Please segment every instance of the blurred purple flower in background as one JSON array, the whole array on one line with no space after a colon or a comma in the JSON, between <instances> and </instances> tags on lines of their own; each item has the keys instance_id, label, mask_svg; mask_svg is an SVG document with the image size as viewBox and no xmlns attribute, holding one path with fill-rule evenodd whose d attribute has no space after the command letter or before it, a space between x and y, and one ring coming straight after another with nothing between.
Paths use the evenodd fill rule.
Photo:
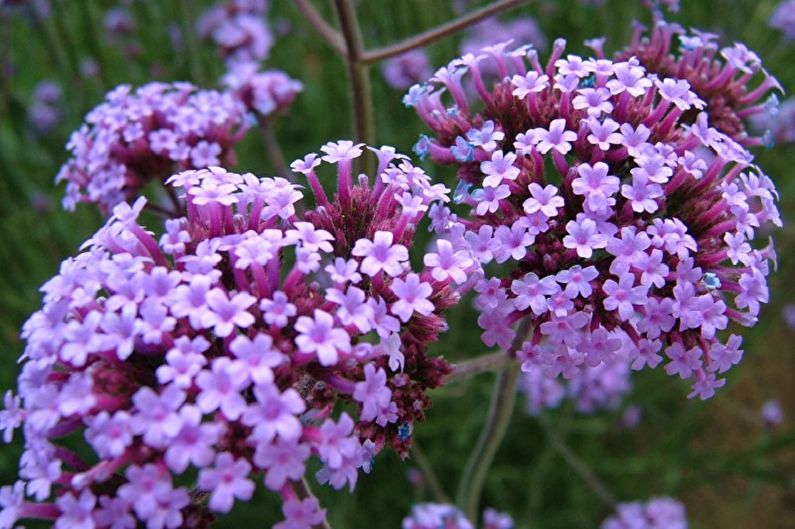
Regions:
<instances>
[{"instance_id":1,"label":"blurred purple flower in background","mask_svg":"<svg viewBox=\"0 0 795 529\"><path fill-rule=\"evenodd\" d=\"M785 417L783 408L778 400L767 400L760 409L760 416L765 426L770 427L776 426L783 423Z\"/></svg>"},{"instance_id":2,"label":"blurred purple flower in background","mask_svg":"<svg viewBox=\"0 0 795 529\"><path fill-rule=\"evenodd\" d=\"M220 55L229 63L242 62L260 62L268 57L274 41L270 28L266 24L266 16L269 8L267 0L226 0L204 12L196 23L196 30L200 37L212 41L218 46Z\"/></svg>"},{"instance_id":3,"label":"blurred purple flower in background","mask_svg":"<svg viewBox=\"0 0 795 529\"><path fill-rule=\"evenodd\" d=\"M223 85L233 93L245 106L248 110L259 116L264 117L283 112L292 104L298 93L303 92L303 85L300 81L293 79L280 70L270 70L260 71L256 63L244 62L232 64L222 80Z\"/></svg>"},{"instance_id":4,"label":"blurred purple flower in background","mask_svg":"<svg viewBox=\"0 0 795 529\"><path fill-rule=\"evenodd\" d=\"M63 119L62 98L62 90L61 86L57 81L51 80L45 80L38 83L34 89L32 100L28 109L28 120L35 133L39 135L45 135L52 131Z\"/></svg>"},{"instance_id":5,"label":"blurred purple flower in background","mask_svg":"<svg viewBox=\"0 0 795 529\"><path fill-rule=\"evenodd\" d=\"M388 85L396 89L404 90L430 76L432 72L430 66L427 54L424 49L415 49L384 62L383 71L384 78Z\"/></svg>"},{"instance_id":6,"label":"blurred purple flower in background","mask_svg":"<svg viewBox=\"0 0 795 529\"><path fill-rule=\"evenodd\" d=\"M648 502L640 502L622 503L617 506L615 515L602 522L601 529L687 529L688 525L684 504L674 499L663 497L651 498Z\"/></svg>"},{"instance_id":7,"label":"blurred purple flower in background","mask_svg":"<svg viewBox=\"0 0 795 529\"><path fill-rule=\"evenodd\" d=\"M782 0L777 6L771 15L769 22L770 27L780 30L785 38L789 40L795 40L795 0Z\"/></svg>"},{"instance_id":8,"label":"blurred purple flower in background","mask_svg":"<svg viewBox=\"0 0 795 529\"><path fill-rule=\"evenodd\" d=\"M474 525L467 519L462 511L454 505L437 503L421 503L413 506L410 515L403 519L402 529L474 529ZM514 529L514 521L509 515L487 507L483 512L482 529Z\"/></svg>"},{"instance_id":9,"label":"blurred purple flower in background","mask_svg":"<svg viewBox=\"0 0 795 529\"><path fill-rule=\"evenodd\" d=\"M543 51L547 46L547 39L534 18L527 16L512 19L507 21L502 21L495 17L489 18L473 26L468 31L460 45L460 52L463 56L468 53L479 53L483 48L512 39L514 45L529 44Z\"/></svg>"},{"instance_id":10,"label":"blurred purple flower in background","mask_svg":"<svg viewBox=\"0 0 795 529\"><path fill-rule=\"evenodd\" d=\"M234 163L234 146L245 133L245 107L230 94L209 90L200 90L190 83L151 83L134 90L125 84L107 94L105 101L87 113L85 124L71 135L67 148L73 156L60 168L56 182L67 181L63 206L72 211L79 202L95 203L107 215L118 202L136 197L144 186L151 181L162 181L176 170Z\"/></svg>"}]
</instances>

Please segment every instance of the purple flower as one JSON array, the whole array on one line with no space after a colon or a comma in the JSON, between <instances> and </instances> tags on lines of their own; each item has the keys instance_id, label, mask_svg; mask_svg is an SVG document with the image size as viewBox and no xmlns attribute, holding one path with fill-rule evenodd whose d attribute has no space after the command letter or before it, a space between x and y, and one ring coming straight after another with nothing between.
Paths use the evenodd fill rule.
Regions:
<instances>
[{"instance_id":1,"label":"purple flower","mask_svg":"<svg viewBox=\"0 0 795 529\"><path fill-rule=\"evenodd\" d=\"M360 270L370 276L375 276L382 271L393 277L398 276L403 270L403 262L408 261L408 253L405 246L393 243L394 238L392 232L377 231L374 235L372 240L362 239L357 241L352 251L353 256L364 257L360 265Z\"/></svg>"},{"instance_id":2,"label":"purple flower","mask_svg":"<svg viewBox=\"0 0 795 529\"><path fill-rule=\"evenodd\" d=\"M221 337L229 336L236 327L246 328L253 324L255 320L253 315L246 310L253 305L256 299L248 293L242 292L236 293L231 297L223 290L219 288L214 288L206 294L207 309L202 318L202 325L207 328L212 327L215 334Z\"/></svg>"},{"instance_id":3,"label":"purple flower","mask_svg":"<svg viewBox=\"0 0 795 529\"><path fill-rule=\"evenodd\" d=\"M356 383L353 395L354 400L362 404L361 420L366 421L370 421L374 420L382 409L388 406L391 400L391 391L386 386L386 372L382 369L377 369L372 364L368 364L364 370L365 381Z\"/></svg>"},{"instance_id":4,"label":"purple flower","mask_svg":"<svg viewBox=\"0 0 795 529\"><path fill-rule=\"evenodd\" d=\"M234 362L226 357L213 359L210 371L204 369L196 378L196 384L201 390L196 399L196 403L201 411L205 413L210 413L218 409L230 420L237 420L246 408L246 402L240 392L251 384L244 365L239 362Z\"/></svg>"},{"instance_id":5,"label":"purple flower","mask_svg":"<svg viewBox=\"0 0 795 529\"><path fill-rule=\"evenodd\" d=\"M414 313L420 314L424 316L430 315L435 309L434 304L428 299L433 291L431 285L425 282L421 282L420 278L417 274L411 273L406 276L405 280L398 278L394 279L391 286L392 291L398 299L391 305L390 310L393 314L399 317L401 321L408 322Z\"/></svg>"},{"instance_id":6,"label":"purple flower","mask_svg":"<svg viewBox=\"0 0 795 529\"><path fill-rule=\"evenodd\" d=\"M252 497L255 487L254 482L248 479L248 475L251 471L251 465L244 459L235 459L231 453L225 452L217 455L214 468L202 469L199 475L198 483L201 488L210 492L210 498L208 504L211 509L221 512L228 512L232 509L235 499L247 501Z\"/></svg>"},{"instance_id":7,"label":"purple flower","mask_svg":"<svg viewBox=\"0 0 795 529\"><path fill-rule=\"evenodd\" d=\"M321 364L326 366L336 364L339 357L339 352L350 353L350 336L342 329L336 328L332 316L323 310L316 309L312 318L305 316L300 316L295 324L295 329L300 333L296 340L296 344L303 353L315 353Z\"/></svg>"},{"instance_id":8,"label":"purple flower","mask_svg":"<svg viewBox=\"0 0 795 529\"><path fill-rule=\"evenodd\" d=\"M256 403L249 405L243 416L243 423L254 428L250 438L258 443L268 443L278 434L281 438L292 440L297 439L301 433L301 426L297 416L303 412L306 407L304 401L294 389L288 389L281 393L274 385L267 384L254 387Z\"/></svg>"}]
</instances>

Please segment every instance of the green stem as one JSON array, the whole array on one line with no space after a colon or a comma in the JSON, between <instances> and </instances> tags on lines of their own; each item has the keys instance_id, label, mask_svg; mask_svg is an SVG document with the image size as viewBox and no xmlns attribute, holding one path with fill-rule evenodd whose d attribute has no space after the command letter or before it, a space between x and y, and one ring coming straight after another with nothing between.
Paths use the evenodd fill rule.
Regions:
<instances>
[{"instance_id":1,"label":"green stem","mask_svg":"<svg viewBox=\"0 0 795 529\"><path fill-rule=\"evenodd\" d=\"M415 440L411 448L411 454L412 458L421 471L427 482L437 502L448 504L450 503L450 499L442 486L428 459Z\"/></svg>"},{"instance_id":2,"label":"green stem","mask_svg":"<svg viewBox=\"0 0 795 529\"><path fill-rule=\"evenodd\" d=\"M354 111L354 124L357 141L370 145L374 145L374 131L372 93L369 75L369 68L361 62L364 51L363 40L352 0L334 0L342 34L346 45L347 52L345 56L349 74L352 104Z\"/></svg>"},{"instance_id":3,"label":"green stem","mask_svg":"<svg viewBox=\"0 0 795 529\"><path fill-rule=\"evenodd\" d=\"M615 509L617 503L617 499L607 487L591 469L565 443L563 439L551 423L541 414L539 421L552 449L557 452L594 493L598 497L608 506Z\"/></svg>"},{"instance_id":4,"label":"green stem","mask_svg":"<svg viewBox=\"0 0 795 529\"><path fill-rule=\"evenodd\" d=\"M290 181L293 180L292 174L288 167L281 147L268 119L264 117L258 117L258 124L263 137L263 142L274 169L280 176Z\"/></svg>"},{"instance_id":5,"label":"green stem","mask_svg":"<svg viewBox=\"0 0 795 529\"><path fill-rule=\"evenodd\" d=\"M503 366L512 359L503 350L492 353L458 363L452 365L452 372L444 378L445 384L462 381L482 373L491 372L495 371Z\"/></svg>"},{"instance_id":6,"label":"green stem","mask_svg":"<svg viewBox=\"0 0 795 529\"><path fill-rule=\"evenodd\" d=\"M529 0L500 0L449 22L438 27L419 34L392 45L368 51L361 57L361 62L368 64L381 61L401 54L413 49L425 46L466 28L482 20L505 10L516 7Z\"/></svg>"},{"instance_id":7,"label":"green stem","mask_svg":"<svg viewBox=\"0 0 795 529\"><path fill-rule=\"evenodd\" d=\"M341 55L347 55L346 43L341 34L335 29L328 24L308 0L294 0L295 5L300 10L307 20L324 39Z\"/></svg>"},{"instance_id":8,"label":"green stem","mask_svg":"<svg viewBox=\"0 0 795 529\"><path fill-rule=\"evenodd\" d=\"M499 370L492 395L488 414L479 438L470 456L462 476L457 493L457 502L468 519L473 520L477 519L481 497L487 474L509 425L514 406L520 366L515 362L508 362ZM510 357L520 348L530 329L531 320L526 317L521 323L511 348L504 355Z\"/></svg>"}]
</instances>

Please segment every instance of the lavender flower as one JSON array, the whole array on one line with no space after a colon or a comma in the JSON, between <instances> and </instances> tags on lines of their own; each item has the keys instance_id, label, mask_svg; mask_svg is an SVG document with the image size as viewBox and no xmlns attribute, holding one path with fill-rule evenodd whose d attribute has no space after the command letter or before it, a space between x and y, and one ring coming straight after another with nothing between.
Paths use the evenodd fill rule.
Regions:
<instances>
[{"instance_id":1,"label":"lavender flower","mask_svg":"<svg viewBox=\"0 0 795 529\"><path fill-rule=\"evenodd\" d=\"M535 364L549 378L572 377L622 355L634 370L663 363L668 374L692 380L691 397L709 398L726 381L720 376L741 359L740 336L721 337L731 320L750 327L757 321L760 304L768 302L767 275L775 250L753 243L759 230L768 225L781 226L774 183L753 163L753 155L725 133L711 126L712 115L686 79L658 78L633 59L619 62L564 54L565 42L559 39L545 67L532 49L496 45L455 60L440 70L427 86L413 90L412 104L437 137L424 140L423 149L435 162L457 166L459 182L454 201L471 209L471 216L453 214L449 209L432 213L437 231L447 233L456 251L465 251L482 266L480 273L471 273L484 344L507 347L517 338L512 324L527 317L534 324L524 347L528 365ZM488 89L481 72L489 63L502 77ZM511 169L494 170L494 160L510 160ZM471 149L466 159L457 154L462 142ZM501 272L488 266L494 261L510 265ZM694 148L709 152L707 157L693 157ZM726 82L730 82L734 66L727 66ZM592 93L600 94L594 101L586 102Z\"/></svg>"},{"instance_id":2,"label":"lavender flower","mask_svg":"<svg viewBox=\"0 0 795 529\"><path fill-rule=\"evenodd\" d=\"M576 371L570 380L560 380L560 377L551 378L545 374L544 370L531 362L524 364L519 386L520 390L525 394L528 413L537 415L545 409L558 407L566 397L571 399L579 412L587 414L616 409L632 388L630 363L624 358L618 356L613 360L594 367Z\"/></svg>"},{"instance_id":3,"label":"lavender flower","mask_svg":"<svg viewBox=\"0 0 795 529\"><path fill-rule=\"evenodd\" d=\"M463 513L457 507L448 504L430 503L421 503L413 506L410 515L403 519L402 529L474 529L474 525L466 519ZM514 525L513 519L508 515L487 507L483 513L482 529L513 529Z\"/></svg>"},{"instance_id":4,"label":"lavender flower","mask_svg":"<svg viewBox=\"0 0 795 529\"><path fill-rule=\"evenodd\" d=\"M305 175L316 198L301 215L295 208L304 199L301 187L283 179L234 174L218 167L183 171L167 181L185 199L186 217L166 220L161 239L138 223L146 199L116 205L107 223L84 246L84 253L62 262L60 273L43 286L44 304L24 325L25 351L17 395L6 393L0 423L6 442L20 426L26 438L18 485L0 490L0 518L4 527L29 517L51 520L56 527L129 527L146 522L148 527L181 528L186 518L208 521L214 512L229 512L237 502L250 500L258 483L281 495L286 519L278 528L310 527L322 521L324 513L314 498L301 497L296 486L312 456L321 461L317 479L338 489L355 486L360 468L368 472L373 455L388 445L405 455L412 441L405 431L422 418L429 401L425 390L439 385L450 369L442 358L429 358L426 347L447 327L441 313L459 299L453 277L435 278L433 266L414 274L406 262L415 227L430 206L446 200L446 188L431 185L429 177L387 146L375 151L379 160L378 179L371 184L363 175L353 186L351 161L362 154L361 146L339 141L322 147L337 169L338 191L332 200L320 185L313 154L292 164ZM388 256L397 250L397 268L368 268L354 249L374 239ZM85 463L60 441L68 434L70 441L85 438L84 451L96 454ZM208 495L207 510L189 490L188 476L197 476L195 487ZM403 195L415 197L424 208L403 209ZM22 486L36 501L16 496ZM348 404L348 411L334 412L337 401Z\"/></svg>"},{"instance_id":5,"label":"lavender flower","mask_svg":"<svg viewBox=\"0 0 795 529\"><path fill-rule=\"evenodd\" d=\"M303 84L279 70L258 71L257 63L247 62L231 64L229 71L223 77L222 82L228 89L232 91L248 110L260 117L267 117L273 114L283 113L292 104L296 97L303 89Z\"/></svg>"},{"instance_id":6,"label":"lavender flower","mask_svg":"<svg viewBox=\"0 0 795 529\"><path fill-rule=\"evenodd\" d=\"M247 62L259 63L268 57L274 41L273 35L265 22L269 3L265 0L226 0L206 10L196 22L196 31L201 38L212 41L218 48L220 54L231 67L234 63Z\"/></svg>"},{"instance_id":7,"label":"lavender flower","mask_svg":"<svg viewBox=\"0 0 795 529\"><path fill-rule=\"evenodd\" d=\"M651 498L647 503L640 502L622 503L617 506L615 515L602 522L601 529L687 529L688 525L683 504L671 498L663 497Z\"/></svg>"},{"instance_id":8,"label":"lavender flower","mask_svg":"<svg viewBox=\"0 0 795 529\"><path fill-rule=\"evenodd\" d=\"M34 89L33 98L28 109L28 120L35 133L39 135L45 135L52 131L63 119L62 98L62 88L56 81L48 80L39 82Z\"/></svg>"},{"instance_id":9,"label":"lavender flower","mask_svg":"<svg viewBox=\"0 0 795 529\"><path fill-rule=\"evenodd\" d=\"M383 68L383 75L386 82L390 87L401 90L404 90L430 76L431 74L430 66L427 54L423 49L414 49L385 62Z\"/></svg>"},{"instance_id":10,"label":"lavender flower","mask_svg":"<svg viewBox=\"0 0 795 529\"><path fill-rule=\"evenodd\" d=\"M778 400L766 400L760 410L760 416L764 424L769 428L781 424L784 420L784 411L781 404Z\"/></svg>"},{"instance_id":11,"label":"lavender flower","mask_svg":"<svg viewBox=\"0 0 795 529\"><path fill-rule=\"evenodd\" d=\"M664 80L686 80L689 88L704 104L711 125L737 142L747 147L770 144L767 136L749 136L745 120L751 116L768 113L775 108L776 97L770 93L775 90L784 92L779 82L764 69L760 58L740 42L729 47L719 48L716 35L695 30L689 33L677 24L667 22L657 13L648 36L644 26L636 23L631 44L615 56L615 61L627 61L636 58L647 72L655 74ZM603 41L592 41L598 58L604 58L601 48ZM682 119L683 123L691 123L692 119Z\"/></svg>"},{"instance_id":12,"label":"lavender flower","mask_svg":"<svg viewBox=\"0 0 795 529\"><path fill-rule=\"evenodd\" d=\"M72 134L67 147L73 157L60 168L56 181L67 181L63 206L72 211L78 202L96 203L101 210L108 214L118 202L134 198L146 184L153 180L162 181L176 169L201 168L235 161L233 148L245 131L245 108L229 94L199 89L188 83L151 83L132 91L131 87L122 85L107 94L106 100L87 114L86 124Z\"/></svg>"},{"instance_id":13,"label":"lavender flower","mask_svg":"<svg viewBox=\"0 0 795 529\"><path fill-rule=\"evenodd\" d=\"M782 0L777 6L771 15L769 22L770 27L781 31L785 39L790 40L795 40L795 1L791 0Z\"/></svg>"}]
</instances>

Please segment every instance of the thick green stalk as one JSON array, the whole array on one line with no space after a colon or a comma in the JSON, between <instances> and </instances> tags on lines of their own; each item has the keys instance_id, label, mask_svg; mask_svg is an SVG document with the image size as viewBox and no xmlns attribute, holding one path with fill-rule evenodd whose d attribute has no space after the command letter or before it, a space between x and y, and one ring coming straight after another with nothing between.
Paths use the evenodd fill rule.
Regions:
<instances>
[{"instance_id":1,"label":"thick green stalk","mask_svg":"<svg viewBox=\"0 0 795 529\"><path fill-rule=\"evenodd\" d=\"M497 451L506 433L512 414L516 397L516 391L520 369L516 362L510 360L499 370L492 395L488 413L483 428L466 466L459 484L457 499L458 504L469 520L477 520L480 502L486 478ZM520 348L530 329L530 318L522 321L510 350L502 354L511 357Z\"/></svg>"}]
</instances>

